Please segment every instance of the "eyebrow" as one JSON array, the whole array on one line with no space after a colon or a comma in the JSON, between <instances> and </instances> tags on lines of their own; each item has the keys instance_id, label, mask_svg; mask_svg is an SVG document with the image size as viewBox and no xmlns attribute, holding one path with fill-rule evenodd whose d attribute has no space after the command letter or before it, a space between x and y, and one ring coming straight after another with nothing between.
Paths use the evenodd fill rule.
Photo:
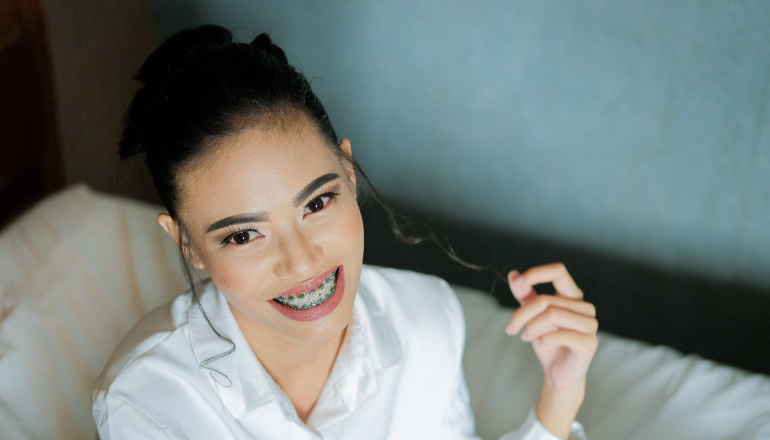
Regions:
<instances>
[{"instance_id":1,"label":"eyebrow","mask_svg":"<svg viewBox=\"0 0 770 440\"><path fill-rule=\"evenodd\" d=\"M258 213L249 213L236 215L225 218L214 223L206 230L206 234L232 225L244 223L252 223L265 221L267 217L265 213L262 212Z\"/></svg>"},{"instance_id":2,"label":"eyebrow","mask_svg":"<svg viewBox=\"0 0 770 440\"><path fill-rule=\"evenodd\" d=\"M268 217L265 212L258 212L256 213L250 213L240 214L224 218L215 222L206 230L206 234L232 225L244 223L253 223L266 221ZM317 178L307 185L294 196L293 201L294 206L297 207L303 203L310 195L323 185L340 177L337 173L328 173Z\"/></svg>"},{"instance_id":3,"label":"eyebrow","mask_svg":"<svg viewBox=\"0 0 770 440\"><path fill-rule=\"evenodd\" d=\"M294 207L298 207L314 192L323 185L340 177L337 173L328 173L317 178L311 182L307 185L294 196L293 201Z\"/></svg>"}]
</instances>

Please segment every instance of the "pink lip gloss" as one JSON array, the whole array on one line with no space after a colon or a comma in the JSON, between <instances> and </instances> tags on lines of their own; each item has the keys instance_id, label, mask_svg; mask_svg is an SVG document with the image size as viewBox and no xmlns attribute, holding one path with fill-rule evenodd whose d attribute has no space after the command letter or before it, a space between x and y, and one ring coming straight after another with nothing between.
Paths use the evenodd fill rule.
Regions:
<instances>
[{"instance_id":1,"label":"pink lip gloss","mask_svg":"<svg viewBox=\"0 0 770 440\"><path fill-rule=\"evenodd\" d=\"M274 308L285 316L295 321L306 322L316 320L324 317L334 311L341 301L344 295L345 286L343 266L336 267L337 272L336 277L336 285L333 293L319 305L311 308L297 310L272 299L268 301ZM282 293L283 297L295 296L301 294L306 293L322 284L326 278L333 273L335 269L331 269L317 277L313 280L300 286L293 287Z\"/></svg>"}]
</instances>

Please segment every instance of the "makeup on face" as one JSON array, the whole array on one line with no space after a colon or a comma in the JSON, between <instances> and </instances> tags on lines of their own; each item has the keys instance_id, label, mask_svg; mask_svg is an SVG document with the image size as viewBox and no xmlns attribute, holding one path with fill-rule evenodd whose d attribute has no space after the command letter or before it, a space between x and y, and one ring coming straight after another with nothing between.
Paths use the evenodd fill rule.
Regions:
<instances>
[{"instance_id":1,"label":"makeup on face","mask_svg":"<svg viewBox=\"0 0 770 440\"><path fill-rule=\"evenodd\" d=\"M257 223L266 221L270 218L263 211L258 213L249 213L231 216L217 221L210 225L206 231L207 234L219 229L234 225L245 223ZM295 207L299 206L317 190L327 183L339 178L340 176L336 173L328 173L317 178L304 187L301 191L296 194L293 199L293 203Z\"/></svg>"},{"instance_id":2,"label":"makeup on face","mask_svg":"<svg viewBox=\"0 0 770 440\"><path fill-rule=\"evenodd\" d=\"M268 301L273 307L285 316L296 321L305 322L320 319L333 312L343 299L345 287L343 266L340 266L322 274L309 282L284 291L280 296Z\"/></svg>"},{"instance_id":3,"label":"makeup on face","mask_svg":"<svg viewBox=\"0 0 770 440\"><path fill-rule=\"evenodd\" d=\"M339 334L350 321L361 271L363 252L363 227L355 193L355 182L332 148L319 134L314 125L303 119L288 122L284 130L273 130L257 125L221 142L216 151L189 170L183 208L199 260L228 302L235 317L253 348L284 343L322 343Z\"/></svg>"}]
</instances>

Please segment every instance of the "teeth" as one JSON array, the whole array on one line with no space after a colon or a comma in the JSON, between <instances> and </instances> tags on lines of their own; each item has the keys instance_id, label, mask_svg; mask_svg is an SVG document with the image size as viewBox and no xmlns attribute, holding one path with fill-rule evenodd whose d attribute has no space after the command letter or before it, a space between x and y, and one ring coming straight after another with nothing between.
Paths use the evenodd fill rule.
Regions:
<instances>
[{"instance_id":1,"label":"teeth","mask_svg":"<svg viewBox=\"0 0 770 440\"><path fill-rule=\"evenodd\" d=\"M337 281L337 268L319 286L306 293L287 297L283 296L273 299L276 301L295 310L305 310L316 307L321 304L335 292Z\"/></svg>"}]
</instances>

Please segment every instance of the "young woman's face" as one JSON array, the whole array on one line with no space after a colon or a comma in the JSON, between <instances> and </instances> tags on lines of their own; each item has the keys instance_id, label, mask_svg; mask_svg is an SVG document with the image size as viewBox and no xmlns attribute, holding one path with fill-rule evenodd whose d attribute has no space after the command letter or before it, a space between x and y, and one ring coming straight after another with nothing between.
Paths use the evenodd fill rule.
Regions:
<instances>
[{"instance_id":1,"label":"young woman's face","mask_svg":"<svg viewBox=\"0 0 770 440\"><path fill-rule=\"evenodd\" d=\"M216 285L228 301L235 317L244 332L282 340L286 338L300 342L321 342L339 334L350 321L362 267L363 249L363 226L356 198L354 174L349 166L343 164L310 121L303 117L294 120L263 122L231 138L220 141L213 152L182 172L180 215L187 227L191 241L193 264L208 271ZM340 147L349 152L350 144L345 138Z\"/></svg>"}]
</instances>

